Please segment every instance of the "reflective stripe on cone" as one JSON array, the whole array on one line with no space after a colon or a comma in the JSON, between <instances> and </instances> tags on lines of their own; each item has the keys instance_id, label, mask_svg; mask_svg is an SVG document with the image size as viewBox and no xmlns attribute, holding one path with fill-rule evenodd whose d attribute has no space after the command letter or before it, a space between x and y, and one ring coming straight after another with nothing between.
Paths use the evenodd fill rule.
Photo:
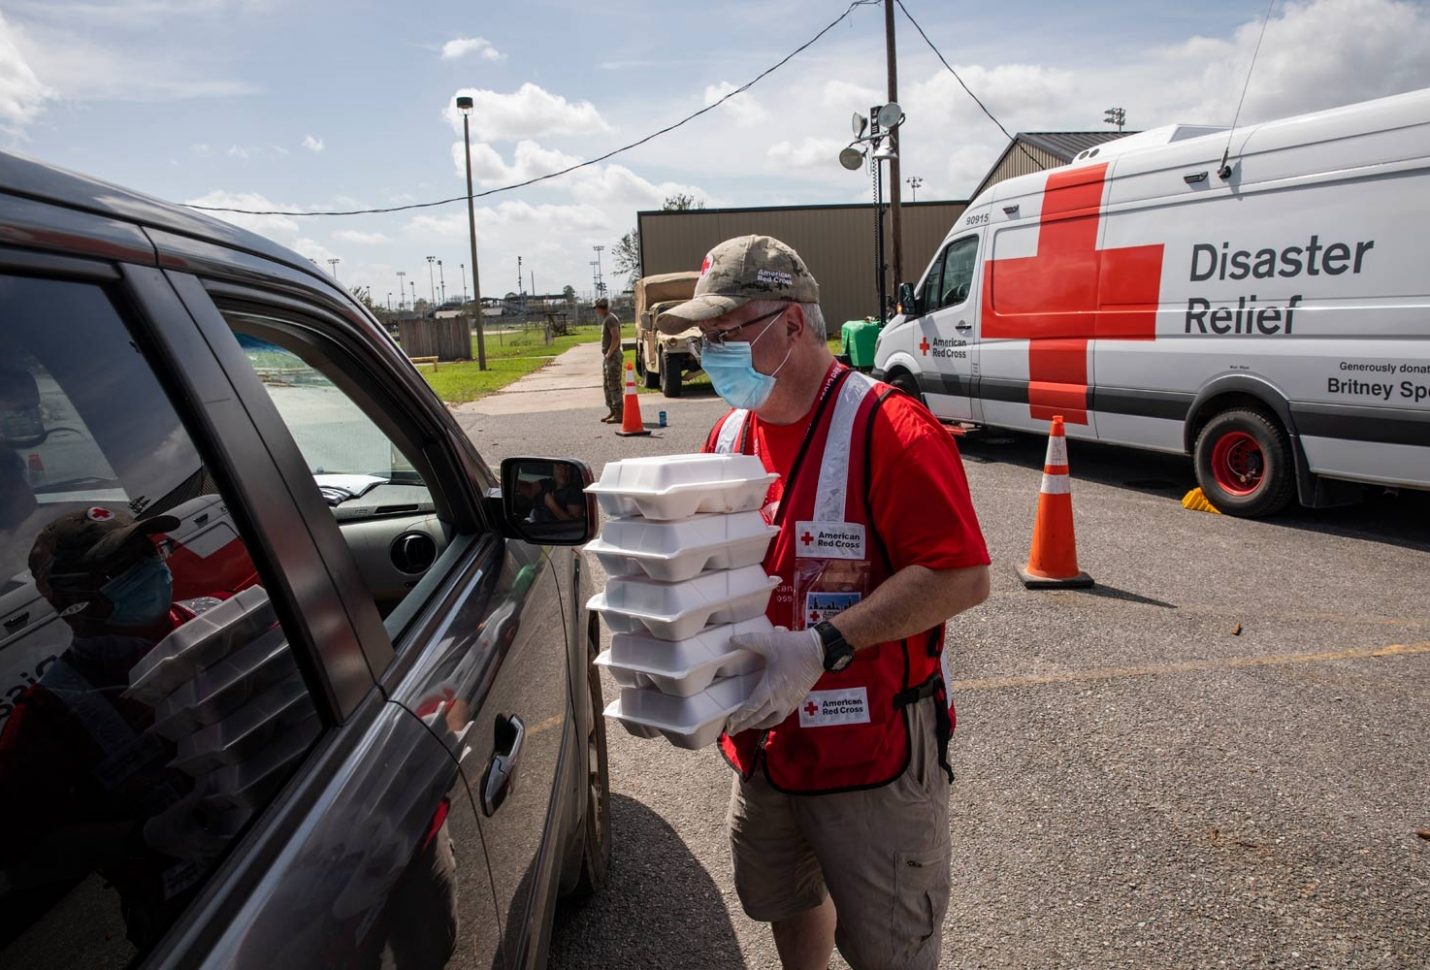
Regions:
<instances>
[{"instance_id":1,"label":"reflective stripe on cone","mask_svg":"<svg viewBox=\"0 0 1430 970\"><path fill-rule=\"evenodd\" d=\"M622 414L622 428L615 433L621 436L627 436L650 435L650 431L644 428L638 401L638 393L636 388L634 368L632 363L626 362L625 390Z\"/></svg>"}]
</instances>

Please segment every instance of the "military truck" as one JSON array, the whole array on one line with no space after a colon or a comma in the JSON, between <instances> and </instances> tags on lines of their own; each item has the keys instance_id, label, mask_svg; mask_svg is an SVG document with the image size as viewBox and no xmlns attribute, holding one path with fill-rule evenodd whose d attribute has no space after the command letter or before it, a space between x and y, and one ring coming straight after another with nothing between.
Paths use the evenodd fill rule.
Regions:
<instances>
[{"instance_id":1,"label":"military truck","mask_svg":"<svg viewBox=\"0 0 1430 970\"><path fill-rule=\"evenodd\" d=\"M675 335L660 334L656 329L655 321L661 311L692 298L699 272L690 271L646 276L637 281L634 287L636 334L635 368L649 389L659 387L665 397L680 397L684 373L700 370L699 329L694 327Z\"/></svg>"}]
</instances>

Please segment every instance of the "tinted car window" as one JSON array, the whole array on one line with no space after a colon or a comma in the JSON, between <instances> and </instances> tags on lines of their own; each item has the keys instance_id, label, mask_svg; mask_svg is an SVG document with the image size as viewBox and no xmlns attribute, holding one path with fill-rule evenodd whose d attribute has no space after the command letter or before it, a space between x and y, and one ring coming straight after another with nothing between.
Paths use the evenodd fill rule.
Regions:
<instances>
[{"instance_id":1,"label":"tinted car window","mask_svg":"<svg viewBox=\"0 0 1430 970\"><path fill-rule=\"evenodd\" d=\"M151 948L180 914L237 838L274 795L322 731L317 713L226 500L104 289L93 285L0 276L0 302L7 316L0 344L0 679L0 966L122 966Z\"/></svg>"},{"instance_id":2,"label":"tinted car window","mask_svg":"<svg viewBox=\"0 0 1430 970\"><path fill-rule=\"evenodd\" d=\"M976 236L969 236L954 241L946 252L942 273L940 306L952 306L960 304L968 298L972 282L978 240Z\"/></svg>"}]
</instances>

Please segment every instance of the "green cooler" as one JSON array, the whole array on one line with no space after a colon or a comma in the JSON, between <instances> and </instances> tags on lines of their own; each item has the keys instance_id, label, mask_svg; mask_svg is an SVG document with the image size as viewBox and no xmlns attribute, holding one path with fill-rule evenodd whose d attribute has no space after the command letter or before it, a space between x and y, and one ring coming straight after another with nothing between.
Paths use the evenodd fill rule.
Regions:
<instances>
[{"instance_id":1,"label":"green cooler","mask_svg":"<svg viewBox=\"0 0 1430 970\"><path fill-rule=\"evenodd\" d=\"M880 329L879 323L872 319L846 321L841 327L842 354L847 357L853 367L866 370L871 369L874 364L876 342Z\"/></svg>"}]
</instances>

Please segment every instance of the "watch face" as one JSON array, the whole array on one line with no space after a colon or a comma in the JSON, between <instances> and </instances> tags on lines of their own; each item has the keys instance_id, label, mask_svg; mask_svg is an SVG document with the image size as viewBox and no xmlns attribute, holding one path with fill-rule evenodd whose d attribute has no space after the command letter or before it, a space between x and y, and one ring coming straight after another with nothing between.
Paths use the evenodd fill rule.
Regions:
<instances>
[{"instance_id":1,"label":"watch face","mask_svg":"<svg viewBox=\"0 0 1430 970\"><path fill-rule=\"evenodd\" d=\"M832 661L831 669L836 672L844 670L849 665L853 658L852 650L840 654Z\"/></svg>"}]
</instances>

